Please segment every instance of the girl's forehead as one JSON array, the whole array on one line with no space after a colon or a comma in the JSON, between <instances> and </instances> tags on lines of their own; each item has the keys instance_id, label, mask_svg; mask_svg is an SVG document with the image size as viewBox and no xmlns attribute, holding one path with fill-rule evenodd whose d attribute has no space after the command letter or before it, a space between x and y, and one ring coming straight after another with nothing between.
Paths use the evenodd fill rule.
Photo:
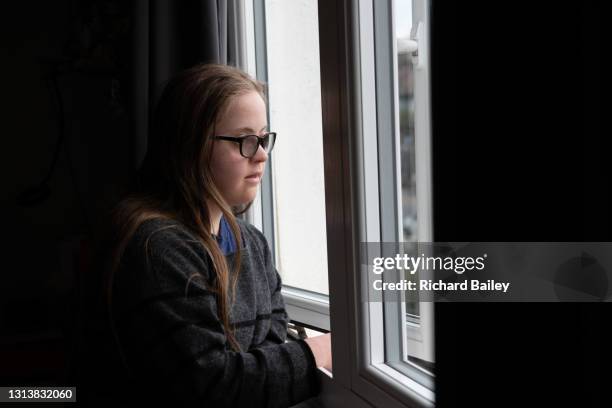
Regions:
<instances>
[{"instance_id":1,"label":"girl's forehead","mask_svg":"<svg viewBox=\"0 0 612 408\"><path fill-rule=\"evenodd\" d=\"M249 130L255 133L264 129L267 125L267 115L265 103L259 94L254 91L247 94L236 96L230 99L226 108L217 122L217 129L227 132L232 131L244 131Z\"/></svg>"},{"instance_id":2,"label":"girl's forehead","mask_svg":"<svg viewBox=\"0 0 612 408\"><path fill-rule=\"evenodd\" d=\"M261 96L257 92L253 91L245 94L237 95L230 98L228 102L227 111L239 112L244 113L255 113L259 114L263 111L265 114L265 103Z\"/></svg>"}]
</instances>

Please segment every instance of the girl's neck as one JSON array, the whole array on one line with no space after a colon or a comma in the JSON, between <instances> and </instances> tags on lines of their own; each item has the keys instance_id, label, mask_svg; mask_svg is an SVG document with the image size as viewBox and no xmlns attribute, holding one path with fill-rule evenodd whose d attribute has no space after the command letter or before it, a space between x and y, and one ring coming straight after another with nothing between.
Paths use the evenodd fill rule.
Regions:
<instances>
[{"instance_id":1,"label":"girl's neck","mask_svg":"<svg viewBox=\"0 0 612 408\"><path fill-rule=\"evenodd\" d=\"M209 211L211 224L211 230L210 232L215 235L219 234L220 221L222 216L222 212L221 211L216 205L209 202L210 203L207 203Z\"/></svg>"}]
</instances>

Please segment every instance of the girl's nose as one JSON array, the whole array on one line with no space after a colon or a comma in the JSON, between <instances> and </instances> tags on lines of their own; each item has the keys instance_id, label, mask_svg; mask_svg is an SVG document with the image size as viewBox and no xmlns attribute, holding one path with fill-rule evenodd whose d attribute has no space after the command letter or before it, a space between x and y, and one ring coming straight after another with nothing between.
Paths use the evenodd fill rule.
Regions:
<instances>
[{"instance_id":1,"label":"girl's nose","mask_svg":"<svg viewBox=\"0 0 612 408\"><path fill-rule=\"evenodd\" d=\"M255 154L252 158L255 162L262 162L266 161L268 157L268 153L264 150L262 146L258 146L258 148Z\"/></svg>"}]
</instances>

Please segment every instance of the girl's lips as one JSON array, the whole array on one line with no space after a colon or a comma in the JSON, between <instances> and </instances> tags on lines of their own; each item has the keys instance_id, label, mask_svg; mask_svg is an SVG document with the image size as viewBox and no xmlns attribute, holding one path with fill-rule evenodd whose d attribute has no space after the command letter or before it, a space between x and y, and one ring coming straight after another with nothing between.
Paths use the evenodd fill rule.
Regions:
<instances>
[{"instance_id":1,"label":"girl's lips","mask_svg":"<svg viewBox=\"0 0 612 408\"><path fill-rule=\"evenodd\" d=\"M256 172L258 173L254 173L247 176L246 178L261 178L261 177L263 173L261 172Z\"/></svg>"},{"instance_id":2,"label":"girl's lips","mask_svg":"<svg viewBox=\"0 0 612 408\"><path fill-rule=\"evenodd\" d=\"M246 180L254 182L259 182L259 181L261 178L261 173L256 173L258 174L253 174L249 176L245 177L245 181Z\"/></svg>"}]
</instances>

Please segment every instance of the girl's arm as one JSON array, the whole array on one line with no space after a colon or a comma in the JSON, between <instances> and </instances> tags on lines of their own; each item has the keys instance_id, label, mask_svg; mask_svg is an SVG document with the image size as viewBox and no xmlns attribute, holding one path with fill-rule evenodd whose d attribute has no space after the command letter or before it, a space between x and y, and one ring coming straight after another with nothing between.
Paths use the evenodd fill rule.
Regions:
<instances>
[{"instance_id":1,"label":"girl's arm","mask_svg":"<svg viewBox=\"0 0 612 408\"><path fill-rule=\"evenodd\" d=\"M259 347L285 343L287 336L287 329L289 321L289 317L285 309L285 305L281 293L282 283L281 278L277 271L273 268L276 284L271 297L271 328L264 342L255 347ZM296 340L299 342L304 342L308 347L312 355L312 359L317 367L323 367L331 371L332 369L331 344L331 333L313 337L302 340Z\"/></svg>"}]
</instances>

